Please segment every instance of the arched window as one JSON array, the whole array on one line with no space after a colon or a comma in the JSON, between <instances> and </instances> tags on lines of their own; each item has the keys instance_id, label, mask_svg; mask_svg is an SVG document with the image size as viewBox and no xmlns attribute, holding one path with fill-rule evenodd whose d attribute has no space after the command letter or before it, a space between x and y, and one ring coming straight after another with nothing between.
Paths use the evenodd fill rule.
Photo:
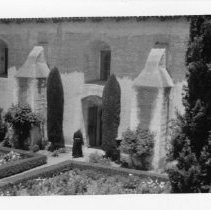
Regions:
<instances>
[{"instance_id":1,"label":"arched window","mask_svg":"<svg viewBox=\"0 0 211 210\"><path fill-rule=\"evenodd\" d=\"M6 43L2 40L0 40L0 76L7 76L8 70L8 48Z\"/></svg>"}]
</instances>

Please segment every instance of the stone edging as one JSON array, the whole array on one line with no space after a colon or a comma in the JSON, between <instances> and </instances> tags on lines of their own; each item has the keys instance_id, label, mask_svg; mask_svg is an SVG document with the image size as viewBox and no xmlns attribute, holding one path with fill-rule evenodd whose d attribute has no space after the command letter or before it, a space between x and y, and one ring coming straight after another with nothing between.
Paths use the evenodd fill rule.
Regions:
<instances>
[{"instance_id":1,"label":"stone edging","mask_svg":"<svg viewBox=\"0 0 211 210\"><path fill-rule=\"evenodd\" d=\"M166 175L156 173L152 172L135 170L131 169L120 168L104 166L97 164L84 162L68 160L54 165L44 167L33 171L27 172L24 174L17 175L14 177L9 177L4 179L4 181L0 181L0 189L4 189L10 186L10 185L17 184L24 181L41 177L46 177L50 176L54 173L58 173L58 171L62 172L70 170L74 168L76 168L84 170L96 170L107 174L118 175L122 175L126 176L131 175L135 175L144 178L151 177L149 178L156 179L162 181L168 181L168 176Z\"/></svg>"}]
</instances>

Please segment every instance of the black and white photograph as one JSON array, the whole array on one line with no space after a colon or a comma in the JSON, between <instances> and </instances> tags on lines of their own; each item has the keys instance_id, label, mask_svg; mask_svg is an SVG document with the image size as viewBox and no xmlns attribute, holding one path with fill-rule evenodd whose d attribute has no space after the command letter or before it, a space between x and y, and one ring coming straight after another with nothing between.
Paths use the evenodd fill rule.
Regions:
<instances>
[{"instance_id":1,"label":"black and white photograph","mask_svg":"<svg viewBox=\"0 0 211 210\"><path fill-rule=\"evenodd\" d=\"M117 195L153 194L155 196L173 194L209 194L211 190L211 6L210 13L162 14L157 15L149 14L113 15L98 14L88 15L74 15L63 13L47 16L10 16L0 17L0 197L46 196ZM130 1L120 1L125 4ZM62 7L62 1L58 9Z\"/></svg>"}]
</instances>

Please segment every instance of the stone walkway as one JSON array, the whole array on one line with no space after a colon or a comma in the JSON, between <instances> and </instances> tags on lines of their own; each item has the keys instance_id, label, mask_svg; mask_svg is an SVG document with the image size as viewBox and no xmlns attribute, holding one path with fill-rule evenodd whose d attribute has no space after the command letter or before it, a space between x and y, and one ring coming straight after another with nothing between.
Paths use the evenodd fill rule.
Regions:
<instances>
[{"instance_id":1,"label":"stone walkway","mask_svg":"<svg viewBox=\"0 0 211 210\"><path fill-rule=\"evenodd\" d=\"M104 153L103 151L99 149L89 148L83 148L83 153L84 157L78 158L72 158L72 153L70 148L68 151L68 148L66 153L61 153L57 156L59 157L52 157L52 153L44 150L39 151L39 152L37 153L42 154L47 156L47 163L43 165L36 167L21 173L19 173L15 175L10 176L10 177L14 177L23 175L24 174L29 173L32 171L39 170L42 168L58 164L59 163L63 162L67 160L71 160L71 159L75 161L88 162L89 160L89 155L93 153L98 153L99 155L103 155ZM9 177L5 177L5 178L0 179L0 183L4 183L7 179ZM112 164L112 166L115 166L117 164Z\"/></svg>"},{"instance_id":2,"label":"stone walkway","mask_svg":"<svg viewBox=\"0 0 211 210\"><path fill-rule=\"evenodd\" d=\"M52 153L44 150L39 151L39 152L37 153L42 154L47 156L47 164L43 165L45 166L48 165L52 165L68 160L72 159L75 160L84 162L88 162L89 160L89 155L93 153L98 153L100 155L104 155L104 152L102 150L98 149L84 147L83 149L83 153L84 157L78 158L74 158L72 157L72 153L71 149L67 149L67 152L65 153L60 153L58 157L52 157ZM42 167L41 165L40 167Z\"/></svg>"}]
</instances>

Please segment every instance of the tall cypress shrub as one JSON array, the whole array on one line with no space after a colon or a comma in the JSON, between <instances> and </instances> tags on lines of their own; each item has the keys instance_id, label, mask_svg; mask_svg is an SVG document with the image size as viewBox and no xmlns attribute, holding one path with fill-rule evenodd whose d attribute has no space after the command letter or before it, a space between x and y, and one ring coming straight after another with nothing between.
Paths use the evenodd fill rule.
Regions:
<instances>
[{"instance_id":1,"label":"tall cypress shrub","mask_svg":"<svg viewBox=\"0 0 211 210\"><path fill-rule=\"evenodd\" d=\"M210 54L211 45L205 46L210 42L211 36L210 29L211 27L203 17L194 17L191 22L189 43L186 55L187 75L187 85L185 88L185 93L183 99L185 110L184 116L179 116L178 119L179 131L173 139L172 142L172 149L170 152L170 158L177 161L177 165L172 169L168 170L173 193L208 192L211 182L211 158L210 137L211 123L210 119L211 115L211 71L209 70Z\"/></svg>"},{"instance_id":2,"label":"tall cypress shrub","mask_svg":"<svg viewBox=\"0 0 211 210\"><path fill-rule=\"evenodd\" d=\"M183 99L186 113L184 115L186 123L186 129L182 132L185 132L187 137L190 139L190 143L192 151L199 157L201 153L202 147L206 145L210 129L211 129L210 123L210 119L211 99L211 73L209 69L209 64L211 61L210 55L211 51L211 25L206 21L206 17L200 16L193 18L191 22L189 44L187 51L186 58L187 70L188 68L187 77L187 86L185 90L185 94Z\"/></svg>"},{"instance_id":3,"label":"tall cypress shrub","mask_svg":"<svg viewBox=\"0 0 211 210\"><path fill-rule=\"evenodd\" d=\"M52 151L62 147L64 147L63 126L63 122L64 102L64 96L62 83L59 71L55 66L50 72L49 75L47 82L47 128L48 138L51 143L50 151L51 150Z\"/></svg>"},{"instance_id":4,"label":"tall cypress shrub","mask_svg":"<svg viewBox=\"0 0 211 210\"><path fill-rule=\"evenodd\" d=\"M102 126L103 130L102 139L102 147L106 154L106 156L114 160L118 159L118 153L116 140L118 133L118 129L120 121L120 112L121 106L120 102L121 92L120 86L115 76L116 75L111 75L111 76L106 83L104 87L102 101L103 110L102 115Z\"/></svg>"}]
</instances>

